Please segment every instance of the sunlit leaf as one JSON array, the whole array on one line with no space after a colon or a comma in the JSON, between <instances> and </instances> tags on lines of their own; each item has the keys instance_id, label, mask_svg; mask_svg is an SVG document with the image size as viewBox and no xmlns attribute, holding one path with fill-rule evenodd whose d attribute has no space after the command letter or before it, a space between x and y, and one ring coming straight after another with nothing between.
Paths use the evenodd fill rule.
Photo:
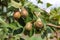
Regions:
<instances>
[{"instance_id":1,"label":"sunlit leaf","mask_svg":"<svg viewBox=\"0 0 60 40\"><path fill-rule=\"evenodd\" d=\"M38 0L38 3L44 3L40 0Z\"/></svg>"},{"instance_id":2,"label":"sunlit leaf","mask_svg":"<svg viewBox=\"0 0 60 40\"><path fill-rule=\"evenodd\" d=\"M12 6L16 8L20 8L21 7L21 3L18 3L12 0L11 0L11 4L10 2L8 7L11 7Z\"/></svg>"},{"instance_id":3,"label":"sunlit leaf","mask_svg":"<svg viewBox=\"0 0 60 40\"><path fill-rule=\"evenodd\" d=\"M58 24L60 24L60 17L58 20Z\"/></svg>"},{"instance_id":4,"label":"sunlit leaf","mask_svg":"<svg viewBox=\"0 0 60 40\"><path fill-rule=\"evenodd\" d=\"M49 3L48 4L47 2L47 7L49 7L53 5Z\"/></svg>"}]
</instances>

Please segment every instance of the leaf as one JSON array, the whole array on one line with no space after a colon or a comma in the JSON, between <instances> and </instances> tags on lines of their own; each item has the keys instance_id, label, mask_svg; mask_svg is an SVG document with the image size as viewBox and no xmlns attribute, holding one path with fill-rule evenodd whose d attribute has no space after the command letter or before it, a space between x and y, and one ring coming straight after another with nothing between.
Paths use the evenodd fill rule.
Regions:
<instances>
[{"instance_id":1,"label":"leaf","mask_svg":"<svg viewBox=\"0 0 60 40\"><path fill-rule=\"evenodd\" d=\"M12 0L11 0L11 4L10 2L8 8L12 6L16 8L19 8L23 5L20 3L18 3Z\"/></svg>"},{"instance_id":2,"label":"leaf","mask_svg":"<svg viewBox=\"0 0 60 40\"><path fill-rule=\"evenodd\" d=\"M32 40L44 40L46 39L42 39L41 36L35 37L37 36L33 36L29 39Z\"/></svg>"},{"instance_id":3,"label":"leaf","mask_svg":"<svg viewBox=\"0 0 60 40\"><path fill-rule=\"evenodd\" d=\"M37 36L37 40L44 40L46 39L42 39L40 35L38 38Z\"/></svg>"},{"instance_id":4,"label":"leaf","mask_svg":"<svg viewBox=\"0 0 60 40\"><path fill-rule=\"evenodd\" d=\"M46 25L47 24L46 19L41 18L42 22L44 26L44 30L47 28Z\"/></svg>"},{"instance_id":5,"label":"leaf","mask_svg":"<svg viewBox=\"0 0 60 40\"><path fill-rule=\"evenodd\" d=\"M33 36L29 39L32 40L37 40L37 38Z\"/></svg>"},{"instance_id":6,"label":"leaf","mask_svg":"<svg viewBox=\"0 0 60 40\"><path fill-rule=\"evenodd\" d=\"M31 2L25 2L24 6L27 6L31 4Z\"/></svg>"},{"instance_id":7,"label":"leaf","mask_svg":"<svg viewBox=\"0 0 60 40\"><path fill-rule=\"evenodd\" d=\"M18 27L15 23L11 23L10 25L9 23L10 28L14 30L21 28L23 27L18 24Z\"/></svg>"},{"instance_id":8,"label":"leaf","mask_svg":"<svg viewBox=\"0 0 60 40\"><path fill-rule=\"evenodd\" d=\"M15 19L15 21L18 26L18 27L23 28L23 26L21 26Z\"/></svg>"},{"instance_id":9,"label":"leaf","mask_svg":"<svg viewBox=\"0 0 60 40\"><path fill-rule=\"evenodd\" d=\"M60 24L60 17L58 20L58 24Z\"/></svg>"},{"instance_id":10,"label":"leaf","mask_svg":"<svg viewBox=\"0 0 60 40\"><path fill-rule=\"evenodd\" d=\"M0 23L4 25L5 27L9 27L9 25L5 22L4 21L1 17L0 19Z\"/></svg>"},{"instance_id":11,"label":"leaf","mask_svg":"<svg viewBox=\"0 0 60 40\"><path fill-rule=\"evenodd\" d=\"M32 18L28 16L25 20L26 23L32 20Z\"/></svg>"},{"instance_id":12,"label":"leaf","mask_svg":"<svg viewBox=\"0 0 60 40\"><path fill-rule=\"evenodd\" d=\"M5 23L7 22L3 22L5 21L0 18L0 22L5 26L3 27L8 27L14 30L20 27L16 27L16 25L12 23L10 24Z\"/></svg>"},{"instance_id":13,"label":"leaf","mask_svg":"<svg viewBox=\"0 0 60 40\"><path fill-rule=\"evenodd\" d=\"M33 13L33 20L36 20L37 18Z\"/></svg>"},{"instance_id":14,"label":"leaf","mask_svg":"<svg viewBox=\"0 0 60 40\"><path fill-rule=\"evenodd\" d=\"M20 39L20 35L18 34L13 36L15 37L15 40Z\"/></svg>"},{"instance_id":15,"label":"leaf","mask_svg":"<svg viewBox=\"0 0 60 40\"><path fill-rule=\"evenodd\" d=\"M16 25L12 23L13 24L8 24L10 25L9 29L10 28L14 30L18 29L17 28L17 26Z\"/></svg>"},{"instance_id":16,"label":"leaf","mask_svg":"<svg viewBox=\"0 0 60 40\"><path fill-rule=\"evenodd\" d=\"M55 16L52 15L48 18L51 19Z\"/></svg>"},{"instance_id":17,"label":"leaf","mask_svg":"<svg viewBox=\"0 0 60 40\"><path fill-rule=\"evenodd\" d=\"M38 0L38 3L44 3L40 0Z\"/></svg>"},{"instance_id":18,"label":"leaf","mask_svg":"<svg viewBox=\"0 0 60 40\"><path fill-rule=\"evenodd\" d=\"M49 3L47 3L47 4L47 8L51 6L53 5Z\"/></svg>"}]
</instances>

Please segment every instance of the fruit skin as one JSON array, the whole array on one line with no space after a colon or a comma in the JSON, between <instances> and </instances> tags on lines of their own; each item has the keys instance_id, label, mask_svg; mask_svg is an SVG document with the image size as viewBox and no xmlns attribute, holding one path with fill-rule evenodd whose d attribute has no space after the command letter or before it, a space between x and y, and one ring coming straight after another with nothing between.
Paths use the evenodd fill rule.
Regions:
<instances>
[{"instance_id":1,"label":"fruit skin","mask_svg":"<svg viewBox=\"0 0 60 40\"><path fill-rule=\"evenodd\" d=\"M25 18L28 16L28 13L26 9L24 8L22 8L21 11L21 15L24 19Z\"/></svg>"},{"instance_id":2,"label":"fruit skin","mask_svg":"<svg viewBox=\"0 0 60 40\"><path fill-rule=\"evenodd\" d=\"M34 22L34 24L35 28L39 28L38 29L43 27L43 24L40 18L39 19L38 18L36 22Z\"/></svg>"},{"instance_id":3,"label":"fruit skin","mask_svg":"<svg viewBox=\"0 0 60 40\"><path fill-rule=\"evenodd\" d=\"M21 17L21 13L18 11L14 13L13 16L15 19L19 19Z\"/></svg>"},{"instance_id":4,"label":"fruit skin","mask_svg":"<svg viewBox=\"0 0 60 40\"><path fill-rule=\"evenodd\" d=\"M29 31L32 30L32 24L33 23L29 22L25 25L25 29Z\"/></svg>"}]
</instances>

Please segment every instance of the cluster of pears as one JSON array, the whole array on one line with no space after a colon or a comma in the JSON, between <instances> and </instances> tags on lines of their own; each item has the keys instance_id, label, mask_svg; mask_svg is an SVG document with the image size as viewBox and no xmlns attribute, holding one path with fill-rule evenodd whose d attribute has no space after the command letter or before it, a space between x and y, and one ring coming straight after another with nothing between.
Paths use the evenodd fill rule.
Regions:
<instances>
[{"instance_id":1,"label":"cluster of pears","mask_svg":"<svg viewBox=\"0 0 60 40\"><path fill-rule=\"evenodd\" d=\"M33 24L35 28L38 29L42 28L43 26L43 24L41 20L40 19L39 17L34 23L30 22L26 23L25 28L26 30L31 31L33 27Z\"/></svg>"},{"instance_id":2,"label":"cluster of pears","mask_svg":"<svg viewBox=\"0 0 60 40\"><path fill-rule=\"evenodd\" d=\"M18 11L14 12L13 16L15 19L19 19L21 17L27 17L28 15L28 13L26 9L24 8L22 8L21 11Z\"/></svg>"},{"instance_id":3,"label":"cluster of pears","mask_svg":"<svg viewBox=\"0 0 60 40\"><path fill-rule=\"evenodd\" d=\"M25 28L26 30L31 31L32 30L32 26L33 24L35 28L39 29L43 27L43 24L40 18L37 19L37 20L32 23L31 21L26 23ZM28 12L24 7L23 9L22 7L21 12L20 11L14 12L13 18L14 17L15 19L19 19L20 17L24 17L24 18L28 16Z\"/></svg>"}]
</instances>

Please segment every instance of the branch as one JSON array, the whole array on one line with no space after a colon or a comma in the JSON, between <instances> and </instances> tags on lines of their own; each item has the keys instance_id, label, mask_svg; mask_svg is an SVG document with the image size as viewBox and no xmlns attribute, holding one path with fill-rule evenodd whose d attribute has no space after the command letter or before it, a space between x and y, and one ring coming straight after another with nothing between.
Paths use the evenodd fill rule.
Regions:
<instances>
[{"instance_id":1,"label":"branch","mask_svg":"<svg viewBox=\"0 0 60 40\"><path fill-rule=\"evenodd\" d=\"M48 23L47 25L52 27L59 28L60 28L60 26L55 25L51 23Z\"/></svg>"}]
</instances>

